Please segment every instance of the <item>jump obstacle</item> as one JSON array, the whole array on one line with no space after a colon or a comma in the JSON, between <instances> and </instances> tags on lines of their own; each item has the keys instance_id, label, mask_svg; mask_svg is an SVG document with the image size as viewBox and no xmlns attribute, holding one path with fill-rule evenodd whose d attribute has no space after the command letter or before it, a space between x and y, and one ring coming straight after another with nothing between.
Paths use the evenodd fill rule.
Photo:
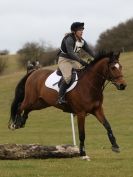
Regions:
<instances>
[{"instance_id":1,"label":"jump obstacle","mask_svg":"<svg viewBox=\"0 0 133 177\"><path fill-rule=\"evenodd\" d=\"M74 118L72 112L71 115L71 123L72 129L73 145L65 145L49 146L45 146L37 144L0 144L0 159L6 160L8 159L12 160L27 159L39 159L56 158L67 158L78 157L79 155L79 149L76 145L75 131L74 122Z\"/></svg>"}]
</instances>

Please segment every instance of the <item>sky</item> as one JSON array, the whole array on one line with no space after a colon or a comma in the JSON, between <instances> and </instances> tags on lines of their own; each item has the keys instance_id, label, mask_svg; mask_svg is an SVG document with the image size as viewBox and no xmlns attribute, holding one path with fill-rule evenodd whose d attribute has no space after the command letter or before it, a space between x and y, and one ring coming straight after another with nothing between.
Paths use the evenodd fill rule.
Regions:
<instances>
[{"instance_id":1,"label":"sky","mask_svg":"<svg viewBox=\"0 0 133 177\"><path fill-rule=\"evenodd\" d=\"M85 28L83 37L89 44L95 45L98 38L100 34L106 30L118 25L119 23L124 22L129 19L133 18L133 0L0 0L0 50L8 49L11 53L15 53L18 50L23 47L26 42L43 42L47 45L51 45L54 47L59 47L63 37L64 37L65 33L70 32L70 27L73 22L79 21L85 23Z\"/></svg>"}]
</instances>

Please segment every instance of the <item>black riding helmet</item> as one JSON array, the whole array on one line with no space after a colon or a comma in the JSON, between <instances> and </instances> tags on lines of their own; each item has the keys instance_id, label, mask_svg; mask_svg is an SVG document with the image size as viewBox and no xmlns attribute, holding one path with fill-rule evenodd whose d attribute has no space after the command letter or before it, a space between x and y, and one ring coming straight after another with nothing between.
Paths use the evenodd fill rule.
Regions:
<instances>
[{"instance_id":1,"label":"black riding helmet","mask_svg":"<svg viewBox=\"0 0 133 177\"><path fill-rule=\"evenodd\" d=\"M80 22L76 22L72 23L71 27L71 31L74 32L78 31L76 30L84 29L84 23Z\"/></svg>"}]
</instances>

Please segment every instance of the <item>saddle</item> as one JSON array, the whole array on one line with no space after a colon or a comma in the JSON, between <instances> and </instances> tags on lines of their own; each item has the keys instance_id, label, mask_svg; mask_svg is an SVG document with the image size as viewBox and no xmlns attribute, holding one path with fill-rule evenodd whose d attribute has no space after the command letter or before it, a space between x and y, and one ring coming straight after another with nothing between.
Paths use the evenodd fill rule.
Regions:
<instances>
[{"instance_id":1,"label":"saddle","mask_svg":"<svg viewBox=\"0 0 133 177\"><path fill-rule=\"evenodd\" d=\"M68 88L75 82L76 78L77 71L78 73L79 71L78 69L76 72L76 69L72 69L72 74L70 83L68 84ZM58 83L59 88L60 86L62 81L64 80L63 77L61 70L59 68L56 70L56 74L60 76L61 76L61 78L59 82Z\"/></svg>"},{"instance_id":2,"label":"saddle","mask_svg":"<svg viewBox=\"0 0 133 177\"><path fill-rule=\"evenodd\" d=\"M58 93L59 91L60 85L63 79L61 71L59 69L57 70L56 70L48 76L48 77L45 82L45 86L52 89L57 91ZM66 92L68 92L74 88L77 84L78 80L78 75L76 71L74 70L72 71L72 75L71 82L69 84L67 89Z\"/></svg>"}]
</instances>

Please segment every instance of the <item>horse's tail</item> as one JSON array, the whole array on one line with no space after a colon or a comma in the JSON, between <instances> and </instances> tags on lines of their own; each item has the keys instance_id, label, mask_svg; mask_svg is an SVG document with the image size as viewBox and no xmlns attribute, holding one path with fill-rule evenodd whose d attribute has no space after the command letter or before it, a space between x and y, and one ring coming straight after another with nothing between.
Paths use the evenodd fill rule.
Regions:
<instances>
[{"instance_id":1,"label":"horse's tail","mask_svg":"<svg viewBox=\"0 0 133 177\"><path fill-rule=\"evenodd\" d=\"M25 94L25 84L28 78L31 74L33 71L29 73L24 76L19 82L16 87L15 92L15 96L12 102L11 107L10 114L10 118L9 122L15 122L16 117L18 110L18 109L24 98Z\"/></svg>"}]
</instances>

